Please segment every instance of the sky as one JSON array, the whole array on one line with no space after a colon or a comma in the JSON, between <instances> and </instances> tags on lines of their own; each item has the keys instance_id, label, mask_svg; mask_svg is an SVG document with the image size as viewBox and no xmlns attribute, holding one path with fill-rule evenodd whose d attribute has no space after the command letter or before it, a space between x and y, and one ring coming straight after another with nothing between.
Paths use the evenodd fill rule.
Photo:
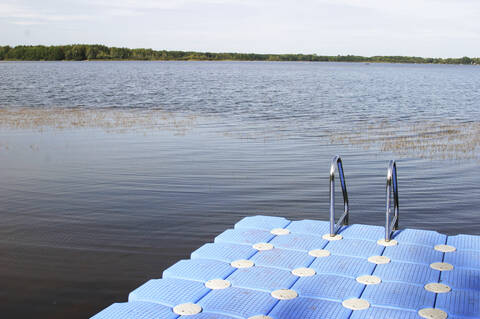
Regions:
<instances>
[{"instance_id":1,"label":"sky","mask_svg":"<svg viewBox=\"0 0 480 319\"><path fill-rule=\"evenodd\" d=\"M398 55L432 57L480 57L480 0L295 0L63 0L0 0L0 45L54 45L82 43L134 48L151 48L159 50L186 50L218 52L296 53L327 55Z\"/></svg>"}]
</instances>

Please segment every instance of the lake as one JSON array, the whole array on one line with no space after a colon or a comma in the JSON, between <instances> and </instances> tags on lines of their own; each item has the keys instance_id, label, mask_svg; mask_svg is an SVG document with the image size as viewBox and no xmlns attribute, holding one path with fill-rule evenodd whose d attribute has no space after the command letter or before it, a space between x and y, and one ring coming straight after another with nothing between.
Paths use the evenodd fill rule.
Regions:
<instances>
[{"instance_id":1,"label":"lake","mask_svg":"<svg viewBox=\"0 0 480 319\"><path fill-rule=\"evenodd\" d=\"M480 70L479 66L337 63L235 62L0 62L0 283L0 310L5 318L87 318L114 302L126 301L129 292L151 278L160 278L163 270L189 254L243 217L258 214L281 216L291 219L328 219L329 197L328 179L330 160L336 154L342 155L351 209L350 222L383 225L385 216L385 184L388 159L397 159L400 205L400 227L431 229L451 235L461 233L480 235Z\"/></svg>"}]
</instances>

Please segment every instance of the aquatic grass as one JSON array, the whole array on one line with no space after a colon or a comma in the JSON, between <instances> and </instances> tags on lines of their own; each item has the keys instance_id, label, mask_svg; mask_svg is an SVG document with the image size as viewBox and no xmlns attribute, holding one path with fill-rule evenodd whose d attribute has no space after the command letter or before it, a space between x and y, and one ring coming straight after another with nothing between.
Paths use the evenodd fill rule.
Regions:
<instances>
[{"instance_id":1,"label":"aquatic grass","mask_svg":"<svg viewBox=\"0 0 480 319\"><path fill-rule=\"evenodd\" d=\"M38 108L21 107L17 108L0 108L0 128L15 129L24 129L40 131L49 130L84 129L102 129L107 132L123 132L137 130L141 130L146 132L150 130L170 130L175 132L175 134L184 134L196 125L197 116L191 115L182 115L166 112L162 110L122 109L109 108L95 109L69 108Z\"/></svg>"},{"instance_id":2,"label":"aquatic grass","mask_svg":"<svg viewBox=\"0 0 480 319\"><path fill-rule=\"evenodd\" d=\"M285 139L298 138L299 124L303 131L314 132L319 141L351 147L360 147L366 150L393 153L400 157L410 157L435 160L480 160L480 122L470 121L441 120L392 122L384 119L368 119L370 120L357 122L347 129L340 126L311 128L311 123L288 123L283 121L270 123L261 122L245 123L246 126L230 125L224 127L219 133L228 138L245 139ZM13 107L11 108L0 108L0 129L35 130L42 132L46 130L101 129L108 133L124 133L134 131L147 133L153 131L171 131L176 135L183 135L197 126L200 118L191 114L179 114L157 109L129 109L107 108L94 109L76 108L49 108ZM7 150L9 146L0 144L0 149Z\"/></svg>"},{"instance_id":3,"label":"aquatic grass","mask_svg":"<svg viewBox=\"0 0 480 319\"><path fill-rule=\"evenodd\" d=\"M345 144L351 146L359 146L365 149L377 149L382 152L391 152L403 157L413 157L427 159L458 160L461 159L480 159L480 122L442 121L438 120L436 121L427 121L411 123L401 123L397 122L393 123L383 121L377 124L370 124L366 126L355 127L355 132L347 131L339 132L331 136L329 140L333 143Z\"/></svg>"}]
</instances>

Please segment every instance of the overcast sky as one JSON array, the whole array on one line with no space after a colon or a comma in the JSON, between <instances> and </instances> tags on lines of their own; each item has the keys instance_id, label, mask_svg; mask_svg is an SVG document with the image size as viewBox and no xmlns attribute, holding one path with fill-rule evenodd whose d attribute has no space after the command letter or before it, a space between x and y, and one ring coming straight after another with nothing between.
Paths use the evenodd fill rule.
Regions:
<instances>
[{"instance_id":1,"label":"overcast sky","mask_svg":"<svg viewBox=\"0 0 480 319\"><path fill-rule=\"evenodd\" d=\"M0 45L39 44L51 45L79 43L94 43L133 48L143 47L156 49L222 52L292 53L314 53L322 55L352 54L363 55L407 55L441 57L480 56L480 0L357 0L135 0L0 0Z\"/></svg>"}]
</instances>

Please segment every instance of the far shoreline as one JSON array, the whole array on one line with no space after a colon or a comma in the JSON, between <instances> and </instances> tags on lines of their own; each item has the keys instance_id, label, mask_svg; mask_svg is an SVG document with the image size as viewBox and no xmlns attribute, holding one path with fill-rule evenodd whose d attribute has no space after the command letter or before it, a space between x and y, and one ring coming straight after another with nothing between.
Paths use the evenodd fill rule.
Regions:
<instances>
[{"instance_id":1,"label":"far shoreline","mask_svg":"<svg viewBox=\"0 0 480 319\"><path fill-rule=\"evenodd\" d=\"M376 56L338 55L333 56L329 55L305 54L301 53L293 54L265 54L253 53L221 52L217 53L213 52L179 51L157 50L141 48L136 49L113 47L96 44L73 44L69 45L46 46L38 45L0 46L0 61L213 61L272 62L339 62L362 63L425 64L449 64L480 65L480 57L440 58L409 56Z\"/></svg>"},{"instance_id":2,"label":"far shoreline","mask_svg":"<svg viewBox=\"0 0 480 319\"><path fill-rule=\"evenodd\" d=\"M254 60L236 60L232 59L228 60L203 60L199 59L177 60L172 59L160 60L146 60L140 59L136 60L130 59L105 59L83 60L31 60L9 59L0 60L0 63L10 63L14 62L33 63L39 62L43 63L60 62L72 62L76 63L95 62L213 62L217 63L228 62L255 63L310 63L314 64L329 63L365 64L364 65L374 64L417 65L429 65L472 66L478 67L480 64L445 63L412 62L401 62L379 61L371 61L367 62L359 61L276 61Z\"/></svg>"}]
</instances>

